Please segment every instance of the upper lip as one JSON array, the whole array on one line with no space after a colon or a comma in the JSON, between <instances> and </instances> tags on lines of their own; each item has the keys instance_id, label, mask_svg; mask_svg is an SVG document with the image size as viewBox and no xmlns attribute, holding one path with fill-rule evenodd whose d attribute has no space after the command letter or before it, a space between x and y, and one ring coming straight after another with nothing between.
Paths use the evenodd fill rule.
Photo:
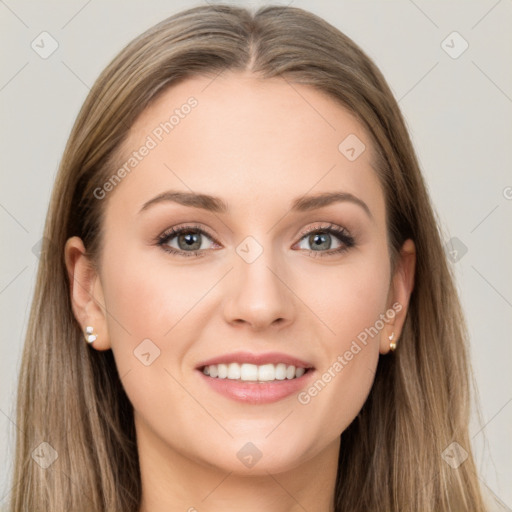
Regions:
<instances>
[{"instance_id":1,"label":"upper lip","mask_svg":"<svg viewBox=\"0 0 512 512\"><path fill-rule=\"evenodd\" d=\"M237 363L241 364L246 363L257 365L285 363L287 365L292 365L296 367L313 368L312 364L299 358L284 353L274 352L270 352L257 354L248 352L236 352L218 356L204 361L198 364L196 368L200 369L206 366L221 364Z\"/></svg>"}]
</instances>

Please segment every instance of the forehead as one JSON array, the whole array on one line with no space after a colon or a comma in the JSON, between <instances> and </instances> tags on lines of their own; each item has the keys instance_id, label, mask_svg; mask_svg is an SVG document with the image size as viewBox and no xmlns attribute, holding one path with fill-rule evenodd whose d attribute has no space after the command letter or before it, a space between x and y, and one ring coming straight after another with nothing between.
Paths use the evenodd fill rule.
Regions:
<instances>
[{"instance_id":1,"label":"forehead","mask_svg":"<svg viewBox=\"0 0 512 512\"><path fill-rule=\"evenodd\" d=\"M308 193L341 190L361 197L378 209L384 206L379 182L373 167L373 149L363 124L351 113L328 95L308 86L293 83L283 78L263 79L251 74L226 71L217 76L198 76L187 79L167 89L138 117L122 147L119 165L130 171L112 194L113 203L118 195L126 202L138 205L166 189L192 190L225 198L228 203L257 211L266 203L286 201ZM140 151L145 145L149 150Z\"/></svg>"}]
</instances>

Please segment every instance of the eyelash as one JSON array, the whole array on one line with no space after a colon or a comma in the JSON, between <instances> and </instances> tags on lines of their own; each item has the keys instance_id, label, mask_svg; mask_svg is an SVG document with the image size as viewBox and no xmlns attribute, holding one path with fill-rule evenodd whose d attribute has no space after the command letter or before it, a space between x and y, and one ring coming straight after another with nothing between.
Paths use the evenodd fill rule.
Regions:
<instances>
[{"instance_id":1,"label":"eyelash","mask_svg":"<svg viewBox=\"0 0 512 512\"><path fill-rule=\"evenodd\" d=\"M314 257L327 257L342 253L355 246L355 239L350 235L346 229L337 226L333 224L329 224L328 226L324 226L311 228L302 233L299 242L312 233L327 233L335 236L343 244L339 248L327 251L320 251L306 250ZM170 228L157 237L156 243L166 252L180 256L188 257L191 256L201 257L205 255L206 250L186 251L177 250L167 245L170 240L179 235L185 233L189 233L200 234L210 238L213 242L217 243L213 236L197 225L185 226L177 228Z\"/></svg>"}]
</instances>

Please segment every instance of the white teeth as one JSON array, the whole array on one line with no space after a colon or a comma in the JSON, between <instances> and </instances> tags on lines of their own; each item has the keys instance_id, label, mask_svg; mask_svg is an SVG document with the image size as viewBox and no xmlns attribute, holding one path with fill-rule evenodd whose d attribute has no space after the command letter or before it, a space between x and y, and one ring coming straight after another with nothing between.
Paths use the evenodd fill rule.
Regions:
<instances>
[{"instance_id":1,"label":"white teeth","mask_svg":"<svg viewBox=\"0 0 512 512\"><path fill-rule=\"evenodd\" d=\"M228 368L228 371L227 378L232 379L239 379L241 376L241 366L236 363L231 363Z\"/></svg>"},{"instance_id":2,"label":"white teeth","mask_svg":"<svg viewBox=\"0 0 512 512\"><path fill-rule=\"evenodd\" d=\"M275 379L280 380L284 380L286 377L287 369L285 364L281 363L280 363L276 365L275 370Z\"/></svg>"},{"instance_id":3,"label":"white teeth","mask_svg":"<svg viewBox=\"0 0 512 512\"><path fill-rule=\"evenodd\" d=\"M267 364L259 366L258 371L258 380L261 381L270 381L275 380L275 366L272 364Z\"/></svg>"},{"instance_id":4,"label":"white teeth","mask_svg":"<svg viewBox=\"0 0 512 512\"><path fill-rule=\"evenodd\" d=\"M258 379L258 366L253 364L242 364L241 367L241 374L240 376L241 380L248 381L257 381ZM231 363L235 365L238 363Z\"/></svg>"},{"instance_id":5,"label":"white teeth","mask_svg":"<svg viewBox=\"0 0 512 512\"><path fill-rule=\"evenodd\" d=\"M286 377L287 379L291 379L294 378L296 370L295 366L291 365L287 367L286 373Z\"/></svg>"},{"instance_id":6,"label":"white teeth","mask_svg":"<svg viewBox=\"0 0 512 512\"><path fill-rule=\"evenodd\" d=\"M233 380L268 382L268 381L292 379L301 377L305 373L306 369L301 367L297 367L280 363L276 365L272 364L257 365L246 363L240 364L235 363L221 364L205 366L202 372L209 377Z\"/></svg>"},{"instance_id":7,"label":"white teeth","mask_svg":"<svg viewBox=\"0 0 512 512\"><path fill-rule=\"evenodd\" d=\"M223 379L227 377L228 373L228 368L226 364L219 364L218 367L218 378L219 378Z\"/></svg>"}]
</instances>

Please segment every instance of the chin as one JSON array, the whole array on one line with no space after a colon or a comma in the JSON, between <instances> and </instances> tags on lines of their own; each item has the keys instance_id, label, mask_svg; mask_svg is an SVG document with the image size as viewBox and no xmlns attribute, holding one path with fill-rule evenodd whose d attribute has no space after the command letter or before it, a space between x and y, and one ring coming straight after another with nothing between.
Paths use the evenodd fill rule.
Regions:
<instances>
[{"instance_id":1,"label":"chin","mask_svg":"<svg viewBox=\"0 0 512 512\"><path fill-rule=\"evenodd\" d=\"M263 435L260 439L253 437L252 441L246 439L231 439L223 445L221 450L216 449L214 458L203 459L206 464L217 468L223 471L244 476L268 476L268 473L275 474L286 472L295 469L318 453L320 449L312 447L308 449L297 445L292 436L288 436L289 442L284 444L281 439L266 439Z\"/></svg>"}]
</instances>

